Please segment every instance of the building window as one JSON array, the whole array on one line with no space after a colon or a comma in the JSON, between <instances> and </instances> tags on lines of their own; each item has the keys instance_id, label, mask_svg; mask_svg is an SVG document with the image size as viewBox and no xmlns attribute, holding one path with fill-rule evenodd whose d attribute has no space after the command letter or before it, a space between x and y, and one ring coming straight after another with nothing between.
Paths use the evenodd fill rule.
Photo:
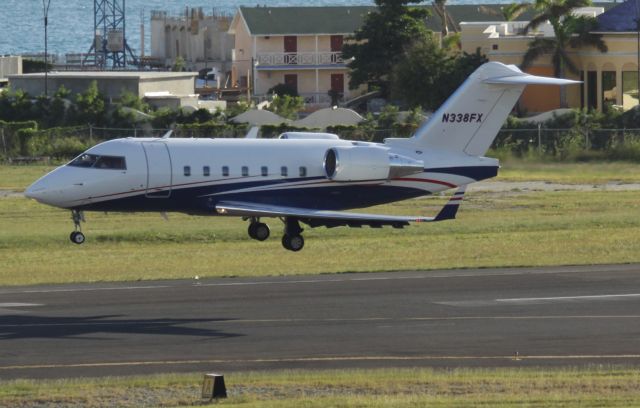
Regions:
<instances>
[{"instance_id":1,"label":"building window","mask_svg":"<svg viewBox=\"0 0 640 408\"><path fill-rule=\"evenodd\" d=\"M498 44L492 44L492 50L498 50Z\"/></svg>"},{"instance_id":2,"label":"building window","mask_svg":"<svg viewBox=\"0 0 640 408\"><path fill-rule=\"evenodd\" d=\"M283 177L287 177L288 175L288 170L287 166L282 166L281 169L281 176Z\"/></svg>"},{"instance_id":3,"label":"building window","mask_svg":"<svg viewBox=\"0 0 640 408\"><path fill-rule=\"evenodd\" d=\"M622 71L622 88L623 96L622 104L625 111L630 109L637 105L639 100L638 95L638 71Z\"/></svg>"},{"instance_id":4,"label":"building window","mask_svg":"<svg viewBox=\"0 0 640 408\"><path fill-rule=\"evenodd\" d=\"M190 166L184 166L183 170L184 172L184 176L188 176L187 177L191 175L191 171Z\"/></svg>"},{"instance_id":5,"label":"building window","mask_svg":"<svg viewBox=\"0 0 640 408\"><path fill-rule=\"evenodd\" d=\"M268 176L268 167L266 166L262 166L261 169L261 175L264 176Z\"/></svg>"},{"instance_id":6,"label":"building window","mask_svg":"<svg viewBox=\"0 0 640 408\"><path fill-rule=\"evenodd\" d=\"M242 166L241 171L242 176L245 177L249 176L249 171L248 166Z\"/></svg>"},{"instance_id":7,"label":"building window","mask_svg":"<svg viewBox=\"0 0 640 408\"><path fill-rule=\"evenodd\" d=\"M307 168L305 166L301 166L300 168L299 166L299 176L302 177L306 177L307 173Z\"/></svg>"},{"instance_id":8,"label":"building window","mask_svg":"<svg viewBox=\"0 0 640 408\"><path fill-rule=\"evenodd\" d=\"M616 104L617 98L616 75L616 71L603 71L601 80L602 84L602 104L603 110L608 106Z\"/></svg>"},{"instance_id":9,"label":"building window","mask_svg":"<svg viewBox=\"0 0 640 408\"><path fill-rule=\"evenodd\" d=\"M223 166L222 169L222 174L224 177L228 177L229 175L229 167L227 166Z\"/></svg>"},{"instance_id":10,"label":"building window","mask_svg":"<svg viewBox=\"0 0 640 408\"><path fill-rule=\"evenodd\" d=\"M284 77L284 82L286 86L297 92L298 92L298 75L296 74L285 74Z\"/></svg>"},{"instance_id":11,"label":"building window","mask_svg":"<svg viewBox=\"0 0 640 408\"><path fill-rule=\"evenodd\" d=\"M208 177L210 176L210 167L208 166L204 166L203 169L203 176Z\"/></svg>"}]
</instances>

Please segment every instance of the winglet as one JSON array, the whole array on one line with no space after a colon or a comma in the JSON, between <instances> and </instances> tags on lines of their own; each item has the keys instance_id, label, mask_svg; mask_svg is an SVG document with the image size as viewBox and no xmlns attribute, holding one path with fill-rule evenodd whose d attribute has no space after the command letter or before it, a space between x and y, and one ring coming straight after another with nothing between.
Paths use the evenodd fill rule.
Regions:
<instances>
[{"instance_id":1,"label":"winglet","mask_svg":"<svg viewBox=\"0 0 640 408\"><path fill-rule=\"evenodd\" d=\"M170 138L173 132L173 130L170 130L164 134L161 138L163 139L167 139Z\"/></svg>"},{"instance_id":2,"label":"winglet","mask_svg":"<svg viewBox=\"0 0 640 408\"><path fill-rule=\"evenodd\" d=\"M434 219L434 221L442 221L444 220L455 219L457 212L459 207L462 202L466 189L466 185L462 185L464 186L459 187L453 195L437 215Z\"/></svg>"}]
</instances>

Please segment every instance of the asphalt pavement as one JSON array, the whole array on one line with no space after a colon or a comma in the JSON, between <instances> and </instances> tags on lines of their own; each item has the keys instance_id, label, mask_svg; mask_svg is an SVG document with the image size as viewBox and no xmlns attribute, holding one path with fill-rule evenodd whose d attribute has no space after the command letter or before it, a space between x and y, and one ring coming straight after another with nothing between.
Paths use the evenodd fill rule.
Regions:
<instances>
[{"instance_id":1,"label":"asphalt pavement","mask_svg":"<svg viewBox=\"0 0 640 408\"><path fill-rule=\"evenodd\" d=\"M0 378L47 378L138 374L166 372L221 372L294 368L312 369L370 367L478 367L579 366L594 364L640 365L640 265L595 266L429 271L236 279L189 280L0 288Z\"/></svg>"}]
</instances>

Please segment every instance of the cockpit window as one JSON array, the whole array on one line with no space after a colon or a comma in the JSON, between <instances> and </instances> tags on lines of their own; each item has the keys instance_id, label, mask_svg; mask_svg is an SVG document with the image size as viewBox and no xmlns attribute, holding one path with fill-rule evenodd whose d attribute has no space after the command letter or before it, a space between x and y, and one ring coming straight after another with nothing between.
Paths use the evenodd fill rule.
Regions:
<instances>
[{"instance_id":1,"label":"cockpit window","mask_svg":"<svg viewBox=\"0 0 640 408\"><path fill-rule=\"evenodd\" d=\"M124 157L114 156L101 156L84 153L69 163L69 166L104 169L126 170L126 163Z\"/></svg>"},{"instance_id":2,"label":"cockpit window","mask_svg":"<svg viewBox=\"0 0 640 408\"><path fill-rule=\"evenodd\" d=\"M88 168L93 167L99 156L94 155L90 154L82 154L75 159L71 162L69 164L70 166L81 167L86 167Z\"/></svg>"}]
</instances>

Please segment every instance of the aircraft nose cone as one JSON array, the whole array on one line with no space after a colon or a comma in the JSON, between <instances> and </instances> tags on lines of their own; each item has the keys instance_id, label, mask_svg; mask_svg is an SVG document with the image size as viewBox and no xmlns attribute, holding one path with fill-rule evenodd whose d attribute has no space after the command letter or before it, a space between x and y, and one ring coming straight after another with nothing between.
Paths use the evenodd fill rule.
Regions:
<instances>
[{"instance_id":1,"label":"aircraft nose cone","mask_svg":"<svg viewBox=\"0 0 640 408\"><path fill-rule=\"evenodd\" d=\"M28 198L34 199L38 201L39 201L44 197L46 189L42 184L42 183L38 182L34 183L25 190L24 195Z\"/></svg>"}]
</instances>

